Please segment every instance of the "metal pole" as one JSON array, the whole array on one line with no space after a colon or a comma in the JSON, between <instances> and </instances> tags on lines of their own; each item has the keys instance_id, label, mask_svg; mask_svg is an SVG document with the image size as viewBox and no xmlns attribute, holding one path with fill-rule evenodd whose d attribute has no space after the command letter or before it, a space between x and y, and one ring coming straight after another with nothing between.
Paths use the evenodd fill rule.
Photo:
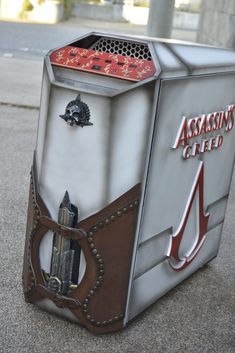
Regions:
<instances>
[{"instance_id":1,"label":"metal pole","mask_svg":"<svg viewBox=\"0 0 235 353\"><path fill-rule=\"evenodd\" d=\"M147 35L153 37L155 37L170 38L171 34L173 19L175 0L151 0L150 5L148 22L147 29Z\"/></svg>"}]
</instances>

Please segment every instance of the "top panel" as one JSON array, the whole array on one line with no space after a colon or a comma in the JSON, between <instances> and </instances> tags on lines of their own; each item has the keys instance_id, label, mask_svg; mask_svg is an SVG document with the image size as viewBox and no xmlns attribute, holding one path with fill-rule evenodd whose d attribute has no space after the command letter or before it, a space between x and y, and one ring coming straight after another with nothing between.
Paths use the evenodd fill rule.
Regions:
<instances>
[{"instance_id":1,"label":"top panel","mask_svg":"<svg viewBox=\"0 0 235 353\"><path fill-rule=\"evenodd\" d=\"M192 45L184 45L175 43L169 44L174 53L179 57L189 66L193 68L219 67L222 66L227 67L225 66L235 67L235 51L223 48L219 48L206 46Z\"/></svg>"},{"instance_id":2,"label":"top panel","mask_svg":"<svg viewBox=\"0 0 235 353\"><path fill-rule=\"evenodd\" d=\"M103 76L113 77L130 81L137 82L153 76L156 71L154 63L150 60L143 59L121 55L114 53L100 52L102 51L81 48L73 46L66 46L56 50L50 56L50 60L53 65L75 70L88 72L94 74L105 75Z\"/></svg>"},{"instance_id":3,"label":"top panel","mask_svg":"<svg viewBox=\"0 0 235 353\"><path fill-rule=\"evenodd\" d=\"M184 65L184 67L187 71L187 75L193 76L196 75L211 74L225 72L234 72L235 68L235 51L230 49L220 48L215 47L196 44L186 43L180 43L176 41L165 40L162 44L164 47L171 51L177 61ZM166 70L176 70L177 68L174 69L175 64L171 61L165 55L165 59L161 68L163 72ZM154 47L158 56L162 54L162 50L159 51L159 42L156 38L153 42Z\"/></svg>"},{"instance_id":4,"label":"top panel","mask_svg":"<svg viewBox=\"0 0 235 353\"><path fill-rule=\"evenodd\" d=\"M182 77L235 71L235 51L222 48L218 48L192 43L164 39L132 36L92 32L84 35L64 47L58 49L50 55L52 65L57 67L61 66L70 69L86 72L93 74L98 78L102 75L108 77L122 79L122 82L128 83L141 81L151 77L168 78Z\"/></svg>"}]
</instances>

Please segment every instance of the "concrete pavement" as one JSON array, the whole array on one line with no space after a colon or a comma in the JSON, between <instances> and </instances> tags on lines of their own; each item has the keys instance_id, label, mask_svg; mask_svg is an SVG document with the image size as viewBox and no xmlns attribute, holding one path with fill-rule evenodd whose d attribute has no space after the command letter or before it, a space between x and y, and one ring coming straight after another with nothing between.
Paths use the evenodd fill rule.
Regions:
<instances>
[{"instance_id":1,"label":"concrete pavement","mask_svg":"<svg viewBox=\"0 0 235 353\"><path fill-rule=\"evenodd\" d=\"M1 74L0 97L0 102L8 103L16 105L30 106L39 107L40 99L41 81L42 75L43 59L41 58L36 60L31 58L17 58L13 57L9 58L2 56L4 57L0 57L0 70Z\"/></svg>"},{"instance_id":2,"label":"concrete pavement","mask_svg":"<svg viewBox=\"0 0 235 353\"><path fill-rule=\"evenodd\" d=\"M175 288L129 324L126 329L118 333L100 336L95 336L78 326L46 313L31 305L24 302L21 284L21 277L25 231L29 178L29 173L35 141L38 110L25 108L39 105L39 97L41 82L42 56L36 57L31 56L19 57L0 57L0 70L1 74L0 97L0 237L0 346L0 353L166 353L234 353L235 349L233 316L235 263L234 259L235 201L235 179L233 179L232 187L219 255L216 259Z\"/></svg>"}]
</instances>

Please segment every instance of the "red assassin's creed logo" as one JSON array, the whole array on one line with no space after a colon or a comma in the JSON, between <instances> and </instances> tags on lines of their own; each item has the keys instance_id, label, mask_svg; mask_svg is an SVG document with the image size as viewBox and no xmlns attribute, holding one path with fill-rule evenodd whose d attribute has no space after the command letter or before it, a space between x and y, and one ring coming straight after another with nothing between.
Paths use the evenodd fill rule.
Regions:
<instances>
[{"instance_id":1,"label":"red assassin's creed logo","mask_svg":"<svg viewBox=\"0 0 235 353\"><path fill-rule=\"evenodd\" d=\"M170 249L168 255L170 258L169 263L172 268L176 271L182 270L188 266L194 259L198 253L202 246L205 240L206 236L208 221L209 217L209 213L204 214L204 163L201 161L189 196L179 227L173 235L172 234ZM197 190L198 190L198 196L199 202L198 201L199 212L199 222L198 233L194 243L188 254L183 257L179 255L179 251L181 243L193 203L194 199L195 199Z\"/></svg>"}]
</instances>

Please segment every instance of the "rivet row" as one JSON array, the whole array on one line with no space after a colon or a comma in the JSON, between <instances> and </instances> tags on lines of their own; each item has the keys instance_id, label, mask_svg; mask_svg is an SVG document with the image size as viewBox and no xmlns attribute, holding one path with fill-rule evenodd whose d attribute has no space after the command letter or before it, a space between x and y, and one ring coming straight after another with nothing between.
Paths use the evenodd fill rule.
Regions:
<instances>
[{"instance_id":1,"label":"rivet row","mask_svg":"<svg viewBox=\"0 0 235 353\"><path fill-rule=\"evenodd\" d=\"M97 263L97 279L94 285L83 302L83 311L86 315L86 319L96 326L106 326L111 324L123 318L124 316L123 314L117 315L107 320L101 321L97 321L88 311L89 302L94 295L96 290L102 285L103 278L104 274L104 267L103 260L101 256L95 246L93 239L93 237L98 230L102 228L106 225L109 225L117 219L117 217L121 217L124 213L125 214L130 210L132 210L140 204L137 199L124 207L116 211L112 214L101 221L91 228L88 232L88 237L87 239L89 248Z\"/></svg>"},{"instance_id":2,"label":"rivet row","mask_svg":"<svg viewBox=\"0 0 235 353\"><path fill-rule=\"evenodd\" d=\"M35 286L35 280L34 275L32 270L30 261L31 255L31 243L34 230L37 228L39 222L40 216L40 211L37 205L36 201L36 197L34 191L34 187L32 175L32 171L30 172L31 178L30 177L31 189L31 194L33 207L34 217L33 223L30 230L28 248L28 261L29 279L30 285L24 289L24 292L27 292L32 290Z\"/></svg>"}]
</instances>

